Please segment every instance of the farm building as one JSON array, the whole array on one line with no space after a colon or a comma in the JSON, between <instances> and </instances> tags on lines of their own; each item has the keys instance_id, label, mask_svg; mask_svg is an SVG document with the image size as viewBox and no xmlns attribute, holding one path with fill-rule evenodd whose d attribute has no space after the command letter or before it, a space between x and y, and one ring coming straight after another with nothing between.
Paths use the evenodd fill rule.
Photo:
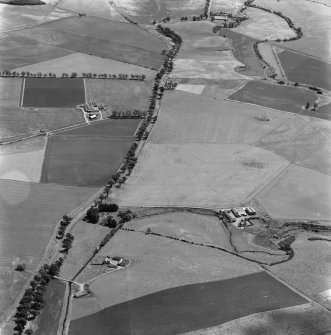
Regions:
<instances>
[{"instance_id":1,"label":"farm building","mask_svg":"<svg viewBox=\"0 0 331 335\"><path fill-rule=\"evenodd\" d=\"M247 214L251 215L255 215L256 213L257 212L253 209L255 208L250 207L246 207L245 210Z\"/></svg>"},{"instance_id":2,"label":"farm building","mask_svg":"<svg viewBox=\"0 0 331 335\"><path fill-rule=\"evenodd\" d=\"M216 15L218 16L214 16L214 20L217 21L227 22L228 21L228 17L226 16Z\"/></svg>"}]
</instances>

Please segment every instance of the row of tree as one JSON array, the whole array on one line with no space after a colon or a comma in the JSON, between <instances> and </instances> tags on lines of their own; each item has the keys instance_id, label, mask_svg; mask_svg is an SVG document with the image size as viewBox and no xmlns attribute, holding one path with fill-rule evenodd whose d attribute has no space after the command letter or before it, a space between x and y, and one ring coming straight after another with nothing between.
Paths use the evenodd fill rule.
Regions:
<instances>
[{"instance_id":1,"label":"row of tree","mask_svg":"<svg viewBox=\"0 0 331 335\"><path fill-rule=\"evenodd\" d=\"M142 119L146 117L146 112L141 111L137 110L133 110L135 111L128 111L124 112L114 111L112 113L109 117L111 119Z\"/></svg>"},{"instance_id":2,"label":"row of tree","mask_svg":"<svg viewBox=\"0 0 331 335\"><path fill-rule=\"evenodd\" d=\"M65 231L67 226L69 225L72 220L72 218L66 215L65 214L60 222L57 234L57 238L60 239L62 239L64 236Z\"/></svg>"}]
</instances>

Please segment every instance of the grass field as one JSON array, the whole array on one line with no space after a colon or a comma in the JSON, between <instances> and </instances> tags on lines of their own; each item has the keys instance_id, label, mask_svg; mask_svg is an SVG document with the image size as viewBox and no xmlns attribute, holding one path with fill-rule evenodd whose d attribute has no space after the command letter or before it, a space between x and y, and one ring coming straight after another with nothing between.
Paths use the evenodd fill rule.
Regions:
<instances>
[{"instance_id":1,"label":"grass field","mask_svg":"<svg viewBox=\"0 0 331 335\"><path fill-rule=\"evenodd\" d=\"M68 213L88 198L96 189L90 189L67 187L55 185L45 185L4 180L0 180L0 210L1 214L0 225L0 255L1 279L0 283L1 301L0 315L11 306L15 299L17 294L22 288L28 277L12 272L17 264L24 262L29 270L35 270L54 230L56 222L64 215Z\"/></svg>"},{"instance_id":2,"label":"grass field","mask_svg":"<svg viewBox=\"0 0 331 335\"><path fill-rule=\"evenodd\" d=\"M0 105L3 107L18 107L20 103L20 99L22 87L22 79L20 78L0 78Z\"/></svg>"},{"instance_id":3,"label":"grass field","mask_svg":"<svg viewBox=\"0 0 331 335\"><path fill-rule=\"evenodd\" d=\"M246 81L244 80L226 80L222 81L217 81L214 83L207 84L202 93L203 96L213 98L219 100L223 100L229 96L232 92L238 89L246 83Z\"/></svg>"},{"instance_id":4,"label":"grass field","mask_svg":"<svg viewBox=\"0 0 331 335\"><path fill-rule=\"evenodd\" d=\"M67 108L73 108L77 105L85 102L85 98L84 83L83 79L77 78L74 79L70 78L63 79L25 78L25 85L23 103L23 107L35 107L48 108L46 107L54 108L58 107Z\"/></svg>"},{"instance_id":5,"label":"grass field","mask_svg":"<svg viewBox=\"0 0 331 335\"><path fill-rule=\"evenodd\" d=\"M71 322L69 334L88 334L92 331L96 334L109 334L110 328L114 334L132 334L133 329L136 334L181 334L188 331L205 328L251 314L305 303L306 300L264 272L260 272L232 279L182 286L155 293L108 308L98 313ZM125 322L129 316L131 322ZM201 317L201 310L203 310L203 317Z\"/></svg>"},{"instance_id":6,"label":"grass field","mask_svg":"<svg viewBox=\"0 0 331 335\"><path fill-rule=\"evenodd\" d=\"M269 214L271 216L275 218L311 220L331 220L331 210L330 206L331 196L331 177L327 175L308 169L299 166L291 165L281 177L270 184L255 197L258 201Z\"/></svg>"},{"instance_id":7,"label":"grass field","mask_svg":"<svg viewBox=\"0 0 331 335\"><path fill-rule=\"evenodd\" d=\"M230 100L245 102L263 106L294 113L302 113L305 105L308 101L312 105L317 99L317 94L312 91L300 88L290 86L276 85L261 81L250 81L242 88L229 96Z\"/></svg>"},{"instance_id":8,"label":"grass field","mask_svg":"<svg viewBox=\"0 0 331 335\"><path fill-rule=\"evenodd\" d=\"M324 241L309 241L308 238L314 235L320 237L322 236L312 233L302 233L291 246L295 253L294 258L288 262L271 267L270 270L288 283L313 299L317 301L329 309L331 306L330 300L324 300L319 294L319 293L331 288L330 277L331 273L330 269L327 265L331 256L330 242ZM328 234L327 238L331 238Z\"/></svg>"},{"instance_id":9,"label":"grass field","mask_svg":"<svg viewBox=\"0 0 331 335\"><path fill-rule=\"evenodd\" d=\"M300 6L296 0L281 1L273 0L256 0L254 3L263 7L282 12L285 15L291 19L297 27L301 27L304 35L301 39L294 41L279 43L279 45L320 58L326 61L331 61L329 44L324 42L329 39L328 32L330 30L331 14L331 8L317 3L314 1L300 1ZM323 4L327 2L322 0Z\"/></svg>"},{"instance_id":10,"label":"grass field","mask_svg":"<svg viewBox=\"0 0 331 335\"><path fill-rule=\"evenodd\" d=\"M210 52L205 52L195 53L191 55L187 54L184 56L176 58L174 62L174 69L170 76L173 78L202 78L216 80L223 79L243 79L248 78L235 71L236 67L241 67L245 66L234 58L231 51L214 51Z\"/></svg>"},{"instance_id":11,"label":"grass field","mask_svg":"<svg viewBox=\"0 0 331 335\"><path fill-rule=\"evenodd\" d=\"M248 76L259 76L263 74L263 69L261 64L258 60L256 56L252 46L256 39L247 36L240 33L236 32L232 29L221 29L218 35L227 38L231 40L233 50L233 54L236 59L245 65L245 68L238 69L239 72Z\"/></svg>"},{"instance_id":12,"label":"grass field","mask_svg":"<svg viewBox=\"0 0 331 335\"><path fill-rule=\"evenodd\" d=\"M24 134L36 132L43 130L49 131L58 129L73 125L86 123L81 112L66 108L61 109L57 108L35 109L27 109L8 107L0 107L0 138L4 138L13 137Z\"/></svg>"},{"instance_id":13,"label":"grass field","mask_svg":"<svg viewBox=\"0 0 331 335\"><path fill-rule=\"evenodd\" d=\"M75 136L58 135L49 137L47 145L41 179L41 183L53 183L83 187L103 186L116 171L125 155L134 141L134 137L115 137Z\"/></svg>"},{"instance_id":14,"label":"grass field","mask_svg":"<svg viewBox=\"0 0 331 335\"><path fill-rule=\"evenodd\" d=\"M98 57L79 53L74 53L69 55L22 67L14 69L18 72L25 71L36 73L38 72L47 73L51 72L59 77L61 77L64 72L70 75L72 72L76 72L78 77L82 77L82 73L92 73L101 74L105 73L112 74L144 74L147 79L154 79L156 72L152 70L135 65Z\"/></svg>"},{"instance_id":15,"label":"grass field","mask_svg":"<svg viewBox=\"0 0 331 335\"><path fill-rule=\"evenodd\" d=\"M153 143L168 144L211 143L237 143L254 144L270 132L296 116L284 113L266 109L262 107L249 105L230 101L220 100L216 100L208 97L195 95L178 91L165 94L157 122L150 136L149 141ZM219 95L223 95L223 87L234 87L231 85L224 84L213 92L208 86L202 94ZM266 117L271 121L265 122L257 120L260 117Z\"/></svg>"},{"instance_id":16,"label":"grass field","mask_svg":"<svg viewBox=\"0 0 331 335\"><path fill-rule=\"evenodd\" d=\"M211 3L211 11L216 13L221 11L224 12L230 12L234 13L238 11L243 5L245 1L243 0L237 0L229 2L230 1L224 0L213 0Z\"/></svg>"},{"instance_id":17,"label":"grass field","mask_svg":"<svg viewBox=\"0 0 331 335\"><path fill-rule=\"evenodd\" d=\"M122 206L178 206L219 208L223 206L239 203L251 192L267 181L282 168L288 164L274 154L251 146L232 144L221 145L213 144L185 144L179 145L169 144L165 145L149 143L145 146L136 166L130 177L115 196Z\"/></svg>"},{"instance_id":18,"label":"grass field","mask_svg":"<svg viewBox=\"0 0 331 335\"><path fill-rule=\"evenodd\" d=\"M327 90L331 90L331 80L329 76L325 74L331 73L331 64L320 61L319 60L286 50L279 53L278 56L280 60L285 72L288 79L292 81L301 83L326 89Z\"/></svg>"},{"instance_id":19,"label":"grass field","mask_svg":"<svg viewBox=\"0 0 331 335\"><path fill-rule=\"evenodd\" d=\"M119 119L117 120L105 120L94 123L75 129L62 132L61 131L61 135L70 136L89 136L112 137L130 137L134 136L134 134L141 121L140 119L126 119L128 120Z\"/></svg>"},{"instance_id":20,"label":"grass field","mask_svg":"<svg viewBox=\"0 0 331 335\"><path fill-rule=\"evenodd\" d=\"M294 116L285 121L273 129L271 132L259 140L256 145L265 149L273 152L291 162L326 174L331 175L331 162L329 158L331 154L331 127L329 121L318 119L314 119L304 116Z\"/></svg>"},{"instance_id":21,"label":"grass field","mask_svg":"<svg viewBox=\"0 0 331 335\"><path fill-rule=\"evenodd\" d=\"M1 62L0 63L0 71L11 70L28 65L37 63L68 55L73 52L45 44L24 36L29 29L25 29L18 32L10 33L0 37L1 46L0 55Z\"/></svg>"},{"instance_id":22,"label":"grass field","mask_svg":"<svg viewBox=\"0 0 331 335\"><path fill-rule=\"evenodd\" d=\"M177 241L141 233L120 231L111 240L102 250L102 255L120 256L131 261L130 265L124 270L115 272L107 276L100 277L90 285L95 295L91 298L75 300L72 308L71 320L75 320L99 311L107 307L112 306L163 290L184 285L231 278L253 273L260 271L259 267L255 264L227 253L213 249L200 247Z\"/></svg>"},{"instance_id":23,"label":"grass field","mask_svg":"<svg viewBox=\"0 0 331 335\"><path fill-rule=\"evenodd\" d=\"M266 335L285 334L309 334L314 335L327 334L331 326L330 317L329 313L318 306L306 303L301 305L283 308L275 310L253 314L245 317L240 318L230 321L218 326L182 334L185 335L213 335L217 334L228 335L251 335L262 334Z\"/></svg>"},{"instance_id":24,"label":"grass field","mask_svg":"<svg viewBox=\"0 0 331 335\"><path fill-rule=\"evenodd\" d=\"M58 330L64 297L66 285L62 282L53 279L47 287L44 298L46 303L45 306L33 325L34 330L34 334L39 335L56 335Z\"/></svg>"},{"instance_id":25,"label":"grass field","mask_svg":"<svg viewBox=\"0 0 331 335\"><path fill-rule=\"evenodd\" d=\"M106 114L109 114L113 111L119 111L126 112L127 110L132 111L136 109L142 111L146 111L150 102L149 100L152 93L153 81L125 81L103 80L90 79L85 81L86 89L87 101L91 102L104 103L107 108Z\"/></svg>"},{"instance_id":26,"label":"grass field","mask_svg":"<svg viewBox=\"0 0 331 335\"><path fill-rule=\"evenodd\" d=\"M145 232L149 228L153 232L180 238L183 238L198 243L210 244L220 246L228 250L232 250L228 240L228 238L221 222L216 216L211 216L180 212L173 213L170 213L143 218L131 221L124 226L127 228L133 228L133 229Z\"/></svg>"},{"instance_id":27,"label":"grass field","mask_svg":"<svg viewBox=\"0 0 331 335\"><path fill-rule=\"evenodd\" d=\"M281 71L280 65L275 55L275 52L273 51L273 47L271 44L267 43L259 43L258 46L259 51L262 56L262 57L274 70L278 78L283 78L282 69Z\"/></svg>"},{"instance_id":28,"label":"grass field","mask_svg":"<svg viewBox=\"0 0 331 335\"><path fill-rule=\"evenodd\" d=\"M244 34L256 39L261 40L267 39L272 40L288 38L294 37L296 36L295 32L291 29L289 27L285 20L274 14L255 8L247 8L245 12L248 15L249 19L241 23L238 27L234 28L234 31Z\"/></svg>"}]
</instances>

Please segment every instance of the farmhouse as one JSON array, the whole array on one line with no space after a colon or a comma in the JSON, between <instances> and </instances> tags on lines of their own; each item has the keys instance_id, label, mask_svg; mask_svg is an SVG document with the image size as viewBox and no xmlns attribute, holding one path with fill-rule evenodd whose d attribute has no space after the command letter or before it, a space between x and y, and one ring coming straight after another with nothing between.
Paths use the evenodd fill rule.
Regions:
<instances>
[{"instance_id":1,"label":"farmhouse","mask_svg":"<svg viewBox=\"0 0 331 335\"><path fill-rule=\"evenodd\" d=\"M228 17L226 16L216 15L218 16L214 16L214 20L217 21L226 22L228 21Z\"/></svg>"},{"instance_id":2,"label":"farmhouse","mask_svg":"<svg viewBox=\"0 0 331 335\"><path fill-rule=\"evenodd\" d=\"M251 216L256 214L256 211L251 207L239 207L241 208L236 208L226 209L220 210L220 214L227 220L235 226L239 228L243 228L247 226L252 224L249 220L248 214L249 215Z\"/></svg>"}]
</instances>

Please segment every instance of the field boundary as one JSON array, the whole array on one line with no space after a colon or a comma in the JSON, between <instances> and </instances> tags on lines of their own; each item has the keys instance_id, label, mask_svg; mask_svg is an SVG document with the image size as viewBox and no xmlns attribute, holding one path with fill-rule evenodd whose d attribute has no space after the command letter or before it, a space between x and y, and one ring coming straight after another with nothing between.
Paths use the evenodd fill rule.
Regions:
<instances>
[{"instance_id":1,"label":"field boundary","mask_svg":"<svg viewBox=\"0 0 331 335\"><path fill-rule=\"evenodd\" d=\"M23 106L24 95L25 87L25 78L23 78L21 86L21 92L19 106L20 107L22 108Z\"/></svg>"}]
</instances>

